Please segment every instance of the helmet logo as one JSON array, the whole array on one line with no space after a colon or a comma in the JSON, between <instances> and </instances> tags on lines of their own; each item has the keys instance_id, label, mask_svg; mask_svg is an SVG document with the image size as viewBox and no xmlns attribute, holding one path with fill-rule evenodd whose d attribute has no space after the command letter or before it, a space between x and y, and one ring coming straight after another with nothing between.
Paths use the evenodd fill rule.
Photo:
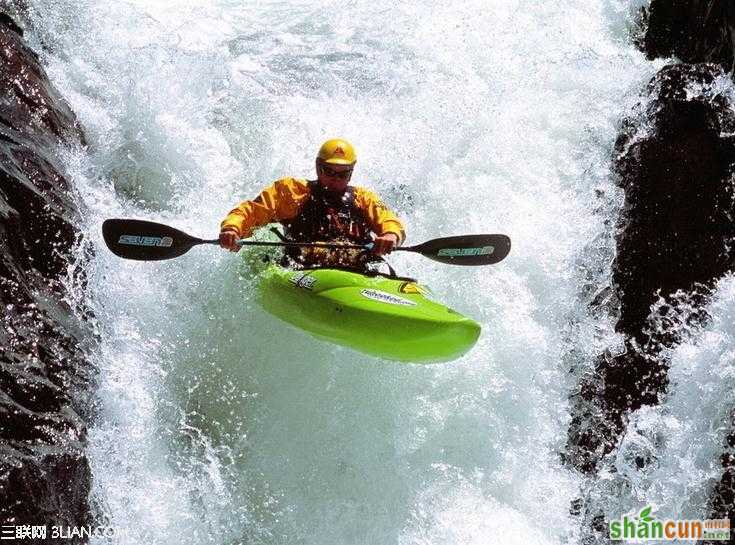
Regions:
<instances>
[{"instance_id":1,"label":"helmet logo","mask_svg":"<svg viewBox=\"0 0 735 545\"><path fill-rule=\"evenodd\" d=\"M345 153L341 146L337 146L334 151L333 154L335 155L339 155L343 157L345 156Z\"/></svg>"}]
</instances>

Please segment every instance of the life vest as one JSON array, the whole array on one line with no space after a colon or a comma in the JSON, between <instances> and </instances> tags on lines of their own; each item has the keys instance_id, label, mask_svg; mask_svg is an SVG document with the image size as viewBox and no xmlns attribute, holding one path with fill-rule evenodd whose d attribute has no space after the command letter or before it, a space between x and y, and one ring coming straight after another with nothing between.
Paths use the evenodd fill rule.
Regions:
<instances>
[{"instance_id":1,"label":"life vest","mask_svg":"<svg viewBox=\"0 0 735 545\"><path fill-rule=\"evenodd\" d=\"M282 221L287 238L300 242L331 241L335 240L348 241L355 244L366 244L371 242L370 229L360 209L355 206L355 199L354 188L349 185L341 197L335 197L322 190L317 181L309 181L309 196L301 210L292 220Z\"/></svg>"},{"instance_id":2,"label":"life vest","mask_svg":"<svg viewBox=\"0 0 735 545\"><path fill-rule=\"evenodd\" d=\"M325 242L338 241L353 244L366 244L372 241L369 227L362 212L355 204L354 188L349 186L342 195L336 197L323 190L317 181L309 181L309 196L299 213L291 220L282 221L286 238L297 242ZM366 262L376 260L366 253L355 250L336 251L332 250L327 255L339 264L361 268ZM305 266L313 266L324 261L324 257L315 257L312 250L291 247L284 253L295 262Z\"/></svg>"}]
</instances>

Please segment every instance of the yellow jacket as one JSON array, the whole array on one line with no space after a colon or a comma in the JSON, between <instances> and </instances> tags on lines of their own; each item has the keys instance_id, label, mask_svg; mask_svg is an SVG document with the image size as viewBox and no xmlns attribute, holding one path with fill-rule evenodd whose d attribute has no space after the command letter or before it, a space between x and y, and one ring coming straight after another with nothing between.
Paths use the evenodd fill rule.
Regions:
<instances>
[{"instance_id":1,"label":"yellow jacket","mask_svg":"<svg viewBox=\"0 0 735 545\"><path fill-rule=\"evenodd\" d=\"M227 215L221 224L221 230L231 230L236 232L240 238L250 237L256 228L275 222L291 220L297 216L309 197L310 189L306 180L287 177L278 180L259 194L255 199L243 201ZM396 215L385 206L376 194L362 187L354 186L354 204L364 215L370 229L379 236L389 233L395 233L399 238L400 244L406 236L403 225Z\"/></svg>"}]
</instances>

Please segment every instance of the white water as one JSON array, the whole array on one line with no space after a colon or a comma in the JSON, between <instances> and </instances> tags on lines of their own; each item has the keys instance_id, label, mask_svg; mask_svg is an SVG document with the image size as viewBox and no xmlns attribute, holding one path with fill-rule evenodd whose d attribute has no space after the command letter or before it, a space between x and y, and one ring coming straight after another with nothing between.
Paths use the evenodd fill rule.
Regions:
<instances>
[{"instance_id":1,"label":"white water","mask_svg":"<svg viewBox=\"0 0 735 545\"><path fill-rule=\"evenodd\" d=\"M637 2L591 0L470 2L454 5L383 2L291 2L95 0L44 2L30 9L51 75L85 125L91 144L89 151L70 157L70 168L88 212L85 230L97 248L90 295L103 340L95 359L100 368L102 419L89 431L95 500L109 523L125 530L119 543L405 544L576 543L580 522L569 514L569 503L589 485L559 462L569 420L568 393L577 381L570 364L589 369L593 356L614 340L609 319L587 317L585 302L608 280L612 227L622 197L610 180L609 165L617 126L657 67L633 49L626 31ZM240 259L214 248L198 248L173 262L129 263L108 254L101 240L100 223L107 217L132 216L164 221L201 236L215 237L221 217L236 203L283 175L312 176L314 150L333 134L350 138L358 147L359 163L353 181L373 187L407 222L410 241L470 232L505 232L513 238L513 254L501 264L484 270L448 268L416 257L397 255L390 260L399 270L427 282L441 300L483 323L479 345L464 359L445 365L423 366L388 363L320 343L265 316L253 302L251 281L240 277ZM657 419L672 426L655 476L627 475L613 492L598 484L601 506L612 518L648 499L677 512L704 514L705 484L719 452L715 440L691 448L685 440L722 416L733 381L723 362L731 347L726 316L733 311L723 303L711 335L679 351L672 372L681 378ZM720 369L724 383L712 382L709 369ZM683 378L693 368L696 388ZM698 406L703 387L713 394Z\"/></svg>"}]
</instances>

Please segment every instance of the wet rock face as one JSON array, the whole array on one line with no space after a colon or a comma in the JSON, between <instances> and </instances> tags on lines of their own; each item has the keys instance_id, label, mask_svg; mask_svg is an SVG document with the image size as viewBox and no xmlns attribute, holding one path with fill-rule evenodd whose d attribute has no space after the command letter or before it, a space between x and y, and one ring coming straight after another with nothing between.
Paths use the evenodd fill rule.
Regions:
<instances>
[{"instance_id":1,"label":"wet rock face","mask_svg":"<svg viewBox=\"0 0 735 545\"><path fill-rule=\"evenodd\" d=\"M643 128L629 120L617 142L615 167L619 182L625 191L625 207L620 222L620 233L617 239L617 256L613 271L613 278L621 305L617 330L643 344L649 340L648 316L659 292L665 297L679 290L690 293L698 288L705 292L730 269L734 256L727 243L735 236L735 213L733 186L733 173L735 169L735 141L723 135L735 133L735 119L725 98L713 90L718 78L726 77L716 65L701 64L697 65L671 65L661 70L648 87L653 100L645 117L651 128Z\"/></svg>"},{"instance_id":2,"label":"wet rock face","mask_svg":"<svg viewBox=\"0 0 735 545\"><path fill-rule=\"evenodd\" d=\"M677 57L686 63L700 63L705 62L718 64L727 71L732 70L735 44L735 4L730 0L652 0L648 12L648 26L643 45L645 52L650 59L658 58Z\"/></svg>"},{"instance_id":3,"label":"wet rock face","mask_svg":"<svg viewBox=\"0 0 735 545\"><path fill-rule=\"evenodd\" d=\"M649 58L675 55L686 63L713 63L717 64L687 64L664 68L656 78L660 109L656 116L659 133L675 136L641 152L641 157L660 158L663 164L675 163L681 170L670 174L678 190L670 205L663 199L649 208L654 212L661 211L674 222L677 232L684 234L678 240L665 234L648 255L658 253L667 257L669 271L657 273L645 267L636 267L637 256L645 255L646 251L634 250L623 236L618 250L627 253L616 269L615 277L622 287L634 272L654 274L668 291L678 284L701 299L694 304L699 307L705 304L710 286L726 272L733 269L732 231L735 220L733 212L733 124L733 108L724 96L707 91L707 87L726 71L731 78L735 64L735 3L729 0L652 0L650 8L649 26L644 43ZM714 487L709 501L711 518L735 518L735 418L733 416L721 457L723 472L720 482ZM631 334L637 329L642 313L640 300L635 311L634 295L626 295L628 313L621 316L620 330ZM628 171L625 160L620 165L621 180L636 169ZM675 341L675 334L670 334L662 342ZM659 368L665 371L665 363L656 360ZM693 321L706 319L702 312ZM675 258L677 251L684 252L683 257ZM627 137L624 133L619 144L624 144ZM643 180L656 178L643 174ZM629 266L630 274L622 270ZM626 199L630 190L626 186Z\"/></svg>"},{"instance_id":4,"label":"wet rock face","mask_svg":"<svg viewBox=\"0 0 735 545\"><path fill-rule=\"evenodd\" d=\"M91 338L89 328L75 317L67 301L69 294L63 282L70 264L70 253L79 235L74 226L80 220L56 150L62 145L80 145L84 140L72 112L49 82L34 53L24 44L20 30L8 17L0 14L0 305L3 311L0 332L0 525L59 524L81 525L88 522L89 469L83 451L85 436L84 415L89 415L89 395L93 373L81 346Z\"/></svg>"},{"instance_id":5,"label":"wet rock face","mask_svg":"<svg viewBox=\"0 0 735 545\"><path fill-rule=\"evenodd\" d=\"M645 13L648 27L640 44L650 59L674 56L684 62L664 67L649 83L647 109L625 120L616 145L613 169L625 194L625 205L618 223L617 256L613 268L614 292L621 305L616 330L626 336L626 352L618 355L600 355L593 372L583 378L578 391L572 397L572 416L565 459L580 471L593 474L599 467L602 458L615 449L631 413L645 405L656 405L666 393L668 365L665 350L681 341L682 330L707 322L706 307L715 282L735 267L735 204L735 108L721 91L735 64L735 3L730 0L653 0ZM735 431L729 434L721 458L724 474L710 497L711 517L735 519ZM735 430L735 412L733 408L731 428ZM641 459L639 468L648 462Z\"/></svg>"},{"instance_id":6,"label":"wet rock face","mask_svg":"<svg viewBox=\"0 0 735 545\"><path fill-rule=\"evenodd\" d=\"M733 177L735 170L735 142L727 134L735 134L735 118L725 97L715 91L717 84L725 75L719 66L711 64L678 64L664 67L649 84L647 110L625 121L616 145L614 168L618 182L625 192L625 204L618 225L617 254L613 269L614 290L620 303L620 314L615 328L627 338L625 353L616 356L604 355L597 361L594 373L583 380L574 404L572 424L569 433L569 448L573 465L585 472L594 471L602 457L614 449L631 412L645 405L655 405L666 391L668 363L662 351L680 341L681 332L706 321L705 306L714 283L732 268L735 257L730 242L735 236L735 207Z\"/></svg>"}]
</instances>

